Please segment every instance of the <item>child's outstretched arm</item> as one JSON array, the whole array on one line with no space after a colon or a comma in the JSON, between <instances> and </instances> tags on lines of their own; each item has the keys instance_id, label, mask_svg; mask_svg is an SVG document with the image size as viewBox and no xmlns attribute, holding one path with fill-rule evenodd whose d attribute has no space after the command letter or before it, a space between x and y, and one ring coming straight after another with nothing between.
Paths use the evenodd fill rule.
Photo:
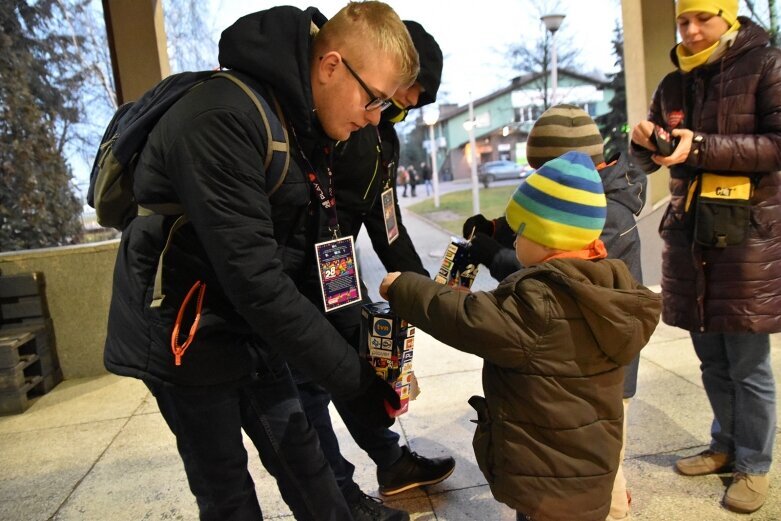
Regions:
<instances>
[{"instance_id":1,"label":"child's outstretched arm","mask_svg":"<svg viewBox=\"0 0 781 521\"><path fill-rule=\"evenodd\" d=\"M388 289L393 283L401 274L400 272L391 272L386 275L381 282L379 290L379 293L382 298L388 300Z\"/></svg>"},{"instance_id":2,"label":"child's outstretched arm","mask_svg":"<svg viewBox=\"0 0 781 521\"><path fill-rule=\"evenodd\" d=\"M511 297L499 301L491 292L465 292L435 282L425 277L412 273L390 273L383 281L380 290L381 294L388 299L394 312L439 340L459 350L474 354L503 367L516 367L525 364L533 336L519 318L523 312L519 307L523 304Z\"/></svg>"}]
</instances>

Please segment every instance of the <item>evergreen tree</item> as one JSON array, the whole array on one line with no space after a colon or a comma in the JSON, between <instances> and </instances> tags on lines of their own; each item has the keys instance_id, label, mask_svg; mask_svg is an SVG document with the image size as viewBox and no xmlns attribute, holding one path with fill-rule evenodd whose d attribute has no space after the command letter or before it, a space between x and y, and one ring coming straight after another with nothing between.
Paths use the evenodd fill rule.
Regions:
<instances>
[{"instance_id":1,"label":"evergreen tree","mask_svg":"<svg viewBox=\"0 0 781 521\"><path fill-rule=\"evenodd\" d=\"M73 37L60 34L54 27L60 4L54 0L0 0L0 252L77 243L82 231L80 218L81 206L71 183L71 172L62 153L68 129L79 117L80 109L77 99L78 74L74 73L72 55Z\"/></svg>"},{"instance_id":2,"label":"evergreen tree","mask_svg":"<svg viewBox=\"0 0 781 521\"><path fill-rule=\"evenodd\" d=\"M608 158L617 153L626 153L628 146L628 131L626 97L623 46L623 34L621 26L617 22L614 32L613 46L616 59L615 65L618 67L618 71L611 75L609 86L614 92L614 96L609 104L610 110L606 113L596 118L596 122L605 141L605 157Z\"/></svg>"}]
</instances>

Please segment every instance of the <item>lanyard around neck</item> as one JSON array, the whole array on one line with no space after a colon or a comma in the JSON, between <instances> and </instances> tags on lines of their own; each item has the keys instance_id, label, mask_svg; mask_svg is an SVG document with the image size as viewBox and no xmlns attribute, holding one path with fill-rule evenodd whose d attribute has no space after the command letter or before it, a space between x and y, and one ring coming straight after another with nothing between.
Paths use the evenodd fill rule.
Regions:
<instances>
[{"instance_id":1,"label":"lanyard around neck","mask_svg":"<svg viewBox=\"0 0 781 521\"><path fill-rule=\"evenodd\" d=\"M336 209L336 202L332 170L329 165L326 165L326 170L328 182L326 190L321 182L317 171L307 157L302 148L296 134L294 127L291 126L291 131L296 142L297 148L307 168L307 177L318 200L327 215L328 223L328 229L332 233L334 240L340 236L340 232ZM330 152L327 148L325 151L326 156L330 158Z\"/></svg>"}]
</instances>

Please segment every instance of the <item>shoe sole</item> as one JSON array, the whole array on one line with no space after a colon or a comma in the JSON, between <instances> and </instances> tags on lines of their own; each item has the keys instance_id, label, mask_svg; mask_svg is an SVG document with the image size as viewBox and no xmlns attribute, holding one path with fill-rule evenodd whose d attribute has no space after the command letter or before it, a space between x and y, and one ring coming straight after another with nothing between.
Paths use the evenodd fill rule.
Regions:
<instances>
[{"instance_id":1,"label":"shoe sole","mask_svg":"<svg viewBox=\"0 0 781 521\"><path fill-rule=\"evenodd\" d=\"M427 481L421 482L416 482L405 485L401 487L391 489L387 488L379 487L379 493L385 496L390 496L398 494L402 492L423 486L431 485L439 483L451 476L455 468L455 465L448 473L434 480Z\"/></svg>"},{"instance_id":2,"label":"shoe sole","mask_svg":"<svg viewBox=\"0 0 781 521\"><path fill-rule=\"evenodd\" d=\"M694 477L712 475L731 473L733 472L733 465L731 464L723 467L711 470L702 471L698 472L685 472L680 469L677 465L674 466L675 472L683 476Z\"/></svg>"},{"instance_id":3,"label":"shoe sole","mask_svg":"<svg viewBox=\"0 0 781 521\"><path fill-rule=\"evenodd\" d=\"M761 509L764 504L764 502L758 506L754 507L747 507L739 505L736 505L729 503L725 500L723 500L722 505L726 510L737 513L744 514L750 514L755 512Z\"/></svg>"}]
</instances>

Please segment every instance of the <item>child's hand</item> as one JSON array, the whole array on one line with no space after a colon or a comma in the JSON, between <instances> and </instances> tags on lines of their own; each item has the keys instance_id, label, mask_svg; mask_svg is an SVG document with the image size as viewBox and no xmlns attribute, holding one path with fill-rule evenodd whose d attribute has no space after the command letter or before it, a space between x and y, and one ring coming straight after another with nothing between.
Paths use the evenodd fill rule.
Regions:
<instances>
[{"instance_id":1,"label":"child's hand","mask_svg":"<svg viewBox=\"0 0 781 521\"><path fill-rule=\"evenodd\" d=\"M383 299L388 300L388 291L390 287L396 279L400 276L401 272L393 272L386 275L382 281L380 285L379 291L380 295Z\"/></svg>"}]
</instances>

